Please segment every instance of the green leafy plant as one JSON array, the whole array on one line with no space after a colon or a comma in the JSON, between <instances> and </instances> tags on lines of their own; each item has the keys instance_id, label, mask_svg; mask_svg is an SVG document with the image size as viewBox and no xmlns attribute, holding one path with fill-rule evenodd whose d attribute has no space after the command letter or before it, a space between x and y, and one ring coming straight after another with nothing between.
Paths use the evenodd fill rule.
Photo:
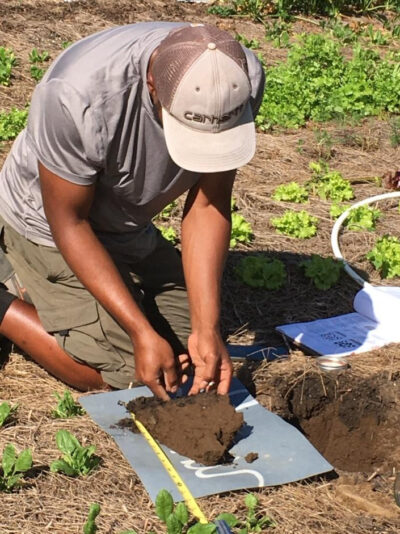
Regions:
<instances>
[{"instance_id":1,"label":"green leafy plant","mask_svg":"<svg viewBox=\"0 0 400 534\"><path fill-rule=\"evenodd\" d=\"M330 257L325 258L318 255L313 254L311 258L300 263L300 266L304 268L305 276L311 279L316 287L322 290L326 290L332 287L339 279L342 268L342 263L337 261Z\"/></svg>"},{"instance_id":2,"label":"green leafy plant","mask_svg":"<svg viewBox=\"0 0 400 534\"><path fill-rule=\"evenodd\" d=\"M63 41L61 44L62 49L65 49L72 45L74 43L71 41L66 40L68 41Z\"/></svg>"},{"instance_id":3,"label":"green leafy plant","mask_svg":"<svg viewBox=\"0 0 400 534\"><path fill-rule=\"evenodd\" d=\"M256 123L260 129L266 130L276 125L293 128L305 125L309 121L320 122L350 116L359 119L363 117L380 114L385 111L392 113L400 113L400 100L397 88L400 84L400 70L397 63L388 57L382 57L376 51L356 43L350 57L343 55L340 43L322 34L304 34L290 49L286 61L270 66L266 70L267 82Z\"/></svg>"},{"instance_id":4,"label":"green leafy plant","mask_svg":"<svg viewBox=\"0 0 400 534\"><path fill-rule=\"evenodd\" d=\"M94 454L96 448L94 445L86 446L82 446L77 438L68 431L61 429L56 434L56 442L59 449L63 454L60 459L56 460L51 463L50 470L53 472L61 472L71 477L82 476L86 476L99 465L100 458Z\"/></svg>"},{"instance_id":5,"label":"green leafy plant","mask_svg":"<svg viewBox=\"0 0 400 534\"><path fill-rule=\"evenodd\" d=\"M33 48L31 52L29 54L29 62L33 64L36 63L42 63L47 61L51 58L49 52L45 51L40 52L35 48Z\"/></svg>"},{"instance_id":6,"label":"green leafy plant","mask_svg":"<svg viewBox=\"0 0 400 534\"><path fill-rule=\"evenodd\" d=\"M156 506L156 514L167 525L167 534L182 534L184 528L187 524L189 520L189 513L186 506L182 501L175 506L171 495L167 490L163 489L157 495L155 504ZM216 526L212 524L205 524L197 523L197 524L184 531L190 534L209 534L216 533Z\"/></svg>"},{"instance_id":7,"label":"green leafy plant","mask_svg":"<svg viewBox=\"0 0 400 534\"><path fill-rule=\"evenodd\" d=\"M0 47L0 85L9 86L13 67L16 63L16 58L13 51L10 48Z\"/></svg>"},{"instance_id":8,"label":"green leafy plant","mask_svg":"<svg viewBox=\"0 0 400 534\"><path fill-rule=\"evenodd\" d=\"M346 200L351 200L354 196L354 191L349 182L337 171L330 171L328 166L324 163L310 162L310 168L313 172L311 179L306 184L307 189L312 193L317 195L322 199L326 200L328 199L339 202Z\"/></svg>"},{"instance_id":9,"label":"green leafy plant","mask_svg":"<svg viewBox=\"0 0 400 534\"><path fill-rule=\"evenodd\" d=\"M256 288L261 288L270 290L274 289L278 289L284 285L286 281L286 271L283 262L277 259L272 259L262 256L247 256L249 257L242 258L235 269L235 273L240 280L251 287Z\"/></svg>"},{"instance_id":10,"label":"green leafy plant","mask_svg":"<svg viewBox=\"0 0 400 534\"><path fill-rule=\"evenodd\" d=\"M163 210L158 214L156 218L159 219L165 220L170 218L173 212L177 206L177 202L175 201L173 201L163 208Z\"/></svg>"},{"instance_id":11,"label":"green leafy plant","mask_svg":"<svg viewBox=\"0 0 400 534\"><path fill-rule=\"evenodd\" d=\"M85 411L79 404L75 402L69 390L65 390L62 397L56 392L54 395L58 401L56 406L52 412L52 417L57 418L66 418L84 415Z\"/></svg>"},{"instance_id":12,"label":"green leafy plant","mask_svg":"<svg viewBox=\"0 0 400 534\"><path fill-rule=\"evenodd\" d=\"M273 192L272 199L279 201L285 201L299 203L303 203L307 202L308 198L308 192L306 188L294 181L287 184L283 184L278 186Z\"/></svg>"},{"instance_id":13,"label":"green leafy plant","mask_svg":"<svg viewBox=\"0 0 400 534\"><path fill-rule=\"evenodd\" d=\"M87 520L84 525L83 529L83 533L86 534L95 534L98 530L98 528L96 524L96 519L99 514L101 509L100 504L96 503L92 503L90 506Z\"/></svg>"},{"instance_id":14,"label":"green leafy plant","mask_svg":"<svg viewBox=\"0 0 400 534\"><path fill-rule=\"evenodd\" d=\"M13 107L10 112L0 112L0 141L12 140L16 137L21 130L25 127L27 119L28 114L28 110L20 110Z\"/></svg>"},{"instance_id":15,"label":"green leafy plant","mask_svg":"<svg viewBox=\"0 0 400 534\"><path fill-rule=\"evenodd\" d=\"M398 238L390 235L385 235L377 240L374 247L367 253L366 257L380 273L382 278L393 278L400 275L400 242Z\"/></svg>"},{"instance_id":16,"label":"green leafy plant","mask_svg":"<svg viewBox=\"0 0 400 534\"><path fill-rule=\"evenodd\" d=\"M18 408L18 404L12 406L7 402L5 401L0 404L0 426L1 428L17 410Z\"/></svg>"},{"instance_id":17,"label":"green leafy plant","mask_svg":"<svg viewBox=\"0 0 400 534\"><path fill-rule=\"evenodd\" d=\"M101 509L100 504L96 503L92 503L89 508L88 516L83 528L83 534L94 534L98 531L98 527L96 524L96 520L100 513ZM133 530L126 530L119 533L120 534L137 534L137 532Z\"/></svg>"},{"instance_id":18,"label":"green leafy plant","mask_svg":"<svg viewBox=\"0 0 400 534\"><path fill-rule=\"evenodd\" d=\"M0 491L5 492L10 492L20 486L20 484L25 472L29 470L32 465L32 455L30 449L24 449L18 456L15 449L15 447L11 444L9 444L4 448L1 462L0 485Z\"/></svg>"},{"instance_id":19,"label":"green leafy plant","mask_svg":"<svg viewBox=\"0 0 400 534\"><path fill-rule=\"evenodd\" d=\"M169 226L170 227L166 227L161 225L157 225L157 227L160 231L162 235L165 239L169 241L173 244L177 244L177 237L176 232L173 227Z\"/></svg>"},{"instance_id":20,"label":"green leafy plant","mask_svg":"<svg viewBox=\"0 0 400 534\"><path fill-rule=\"evenodd\" d=\"M377 29L377 31L374 27L373 24L368 24L367 28L366 29L363 33L363 35L367 36L373 44L380 46L384 46L388 45L390 41L392 36L389 34L384 34L381 30Z\"/></svg>"},{"instance_id":21,"label":"green leafy plant","mask_svg":"<svg viewBox=\"0 0 400 534\"><path fill-rule=\"evenodd\" d=\"M239 242L245 244L250 243L253 235L252 229L250 224L243 216L233 211L231 215L232 225L230 241L230 248L235 248Z\"/></svg>"},{"instance_id":22,"label":"green leafy plant","mask_svg":"<svg viewBox=\"0 0 400 534\"><path fill-rule=\"evenodd\" d=\"M246 47L250 49L256 49L260 48L260 42L256 39L248 39L242 34L237 33L235 36L236 40L243 44Z\"/></svg>"},{"instance_id":23,"label":"green leafy plant","mask_svg":"<svg viewBox=\"0 0 400 534\"><path fill-rule=\"evenodd\" d=\"M30 72L33 79L35 79L37 82L41 80L45 72L45 69L39 66L46 62L50 59L50 54L46 51L40 52L34 47L29 54L29 61L31 64Z\"/></svg>"},{"instance_id":24,"label":"green leafy plant","mask_svg":"<svg viewBox=\"0 0 400 534\"><path fill-rule=\"evenodd\" d=\"M222 519L228 524L230 528L238 528L238 534L243 534L260 533L265 532L267 528L274 528L276 525L274 521L268 516L262 516L256 511L259 503L258 498L252 493L246 495L245 500L245 504L247 509L245 521L238 520L235 515L228 513L222 513L215 519Z\"/></svg>"},{"instance_id":25,"label":"green leafy plant","mask_svg":"<svg viewBox=\"0 0 400 534\"><path fill-rule=\"evenodd\" d=\"M271 23L266 24L266 30L265 34L266 40L271 41L276 48L288 48L290 45L289 24L280 19Z\"/></svg>"},{"instance_id":26,"label":"green leafy plant","mask_svg":"<svg viewBox=\"0 0 400 534\"><path fill-rule=\"evenodd\" d=\"M349 230L356 231L366 230L373 231L376 227L376 223L382 215L382 212L378 209L372 208L369 206L360 206L351 210L344 222L344 224ZM332 218L338 218L349 207L348 205L332 204L330 210L330 214Z\"/></svg>"},{"instance_id":27,"label":"green leafy plant","mask_svg":"<svg viewBox=\"0 0 400 534\"><path fill-rule=\"evenodd\" d=\"M209 14L213 14L218 16L222 18L230 17L236 14L236 9L232 6L220 5L216 4L218 5L213 5L208 8L207 11Z\"/></svg>"},{"instance_id":28,"label":"green leafy plant","mask_svg":"<svg viewBox=\"0 0 400 534\"><path fill-rule=\"evenodd\" d=\"M298 212L290 210L286 210L283 216L272 218L271 223L275 228L278 233L297 238L304 239L312 237L317 234L318 218L311 215L306 211L302 210Z\"/></svg>"}]
</instances>

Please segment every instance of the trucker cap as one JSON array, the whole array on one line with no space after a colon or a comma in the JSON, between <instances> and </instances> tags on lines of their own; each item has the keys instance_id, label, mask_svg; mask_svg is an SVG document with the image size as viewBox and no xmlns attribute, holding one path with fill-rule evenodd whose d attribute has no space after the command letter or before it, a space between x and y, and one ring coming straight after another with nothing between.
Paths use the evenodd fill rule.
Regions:
<instances>
[{"instance_id":1,"label":"trucker cap","mask_svg":"<svg viewBox=\"0 0 400 534\"><path fill-rule=\"evenodd\" d=\"M251 86L248 74L246 56L240 44L228 33L210 25L190 25L173 31L160 43L152 65L152 71L155 88L162 107L163 126L167 147L171 157L177 165L190 171L201 172L218 172L234 169L244 165L253 157L255 150L255 129L252 111L250 104Z\"/></svg>"}]
</instances>

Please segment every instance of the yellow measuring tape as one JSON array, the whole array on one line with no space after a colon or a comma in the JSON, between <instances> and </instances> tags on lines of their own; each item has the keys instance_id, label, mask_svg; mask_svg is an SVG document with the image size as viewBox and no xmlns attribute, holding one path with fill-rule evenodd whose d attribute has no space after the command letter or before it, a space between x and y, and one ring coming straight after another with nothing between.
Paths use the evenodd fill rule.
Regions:
<instances>
[{"instance_id":1,"label":"yellow measuring tape","mask_svg":"<svg viewBox=\"0 0 400 534\"><path fill-rule=\"evenodd\" d=\"M189 510L200 522L200 523L207 524L208 520L198 505L195 499L181 477L172 464L169 459L153 437L146 428L136 417L134 413L130 412L133 419L137 427L156 455L174 483L181 494Z\"/></svg>"}]
</instances>

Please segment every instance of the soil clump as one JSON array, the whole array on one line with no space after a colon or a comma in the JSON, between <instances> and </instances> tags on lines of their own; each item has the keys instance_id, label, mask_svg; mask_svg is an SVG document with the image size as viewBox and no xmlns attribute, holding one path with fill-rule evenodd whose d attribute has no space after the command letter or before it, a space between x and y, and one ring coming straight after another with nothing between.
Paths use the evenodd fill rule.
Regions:
<instances>
[{"instance_id":1,"label":"soil clump","mask_svg":"<svg viewBox=\"0 0 400 534\"><path fill-rule=\"evenodd\" d=\"M135 414L138 420L143 424L153 437L163 444L182 455L208 466L223 463L228 463L232 458L228 451L235 434L243 424L243 414L236 412L231 403L228 395L218 395L215 391L194 396L178 398L165 402L153 397L139 397L127 403L127 409ZM119 426L127 426L136 433L138 428L130 418L119 421Z\"/></svg>"}]
</instances>

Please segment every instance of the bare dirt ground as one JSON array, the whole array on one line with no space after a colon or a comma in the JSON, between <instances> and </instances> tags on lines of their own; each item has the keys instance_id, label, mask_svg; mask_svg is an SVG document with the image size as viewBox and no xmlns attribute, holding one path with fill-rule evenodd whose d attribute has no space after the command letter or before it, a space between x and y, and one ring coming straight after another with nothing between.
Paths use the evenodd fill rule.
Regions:
<instances>
[{"instance_id":1,"label":"bare dirt ground","mask_svg":"<svg viewBox=\"0 0 400 534\"><path fill-rule=\"evenodd\" d=\"M336 468L337 477L328 477L257 491L261 511L276 520L275 533L315 534L320 532L359 534L370 533L391 534L400 531L400 513L392 495L394 474L400 466L399 430L399 393L400 359L398 347L391 346L352 359L350 370L335 375L320 372L313 359L293 350L289 360L267 364L237 364L237 374L263 404L300 428ZM352 311L352 300L359 286L344 274L336 287L324 292L315 289L299 270L298 262L314 253L331 256L330 235L332 225L327 202L313 198L306 209L321 219L317 236L303 242L276 234L268 220L290 206L271 200L271 194L277 185L295 180L301 183L309 178L308 162L322 157L351 181L358 200L386 191L372 179L400 166L399 149L391 147L389 120L381 118L348 123L310 124L299 130L258 133L258 151L252 162L239 172L234 193L240 213L253 225L254 239L250 245L241 245L230 253L224 279L223 325L228 341L235 343L266 342L271 345L283 343L273 328L280 324L326 317ZM18 449L31 447L35 466L26 487L17 493L2 494L0 502L0 534L81 533L90 502L101 502L102 510L98 523L100 533L119 533L122 529L134 528L140 533L165 532L140 481L111 439L86 416L69 420L55 420L50 417L55 391L63 392L64 386L15 351L4 364L0 372L0 399L20 404L17 415L0 433L0 451L8 443L14 443ZM272 64L285 58L288 51L274 48L263 39L263 28L245 19L222 19L206 14L206 5L156 0L131 1L93 0L66 2L59 0L9 0L1 2L0 25L0 46L12 47L19 61L10 87L0 87L0 110L26 106L35 84L30 75L28 56L33 47L49 51L53 60L62 50L62 44L114 25L153 20L180 20L215 23L232 32L259 39L266 64ZM100 469L87 478L77 480L49 473L47 465L59 455L53 436L59 428L68 428L85 443L94 443L103 461ZM241 285L234 275L234 267L242 256L256 252L265 252L284 261L289 274L287 286L277 291L255 291ZM364 257L378 234L399 235L397 202L378 206L386 212L375 234L345 231L340 240L344 257L373 283L382 283ZM200 505L210 518L227 510L244 517L244 491L200 499ZM298 22L293 31L316 31L316 25ZM12 143L4 143L0 155L1 165ZM177 208L172 221L178 230L179 212ZM327 133L323 142L317 132L321 128Z\"/></svg>"}]
</instances>

